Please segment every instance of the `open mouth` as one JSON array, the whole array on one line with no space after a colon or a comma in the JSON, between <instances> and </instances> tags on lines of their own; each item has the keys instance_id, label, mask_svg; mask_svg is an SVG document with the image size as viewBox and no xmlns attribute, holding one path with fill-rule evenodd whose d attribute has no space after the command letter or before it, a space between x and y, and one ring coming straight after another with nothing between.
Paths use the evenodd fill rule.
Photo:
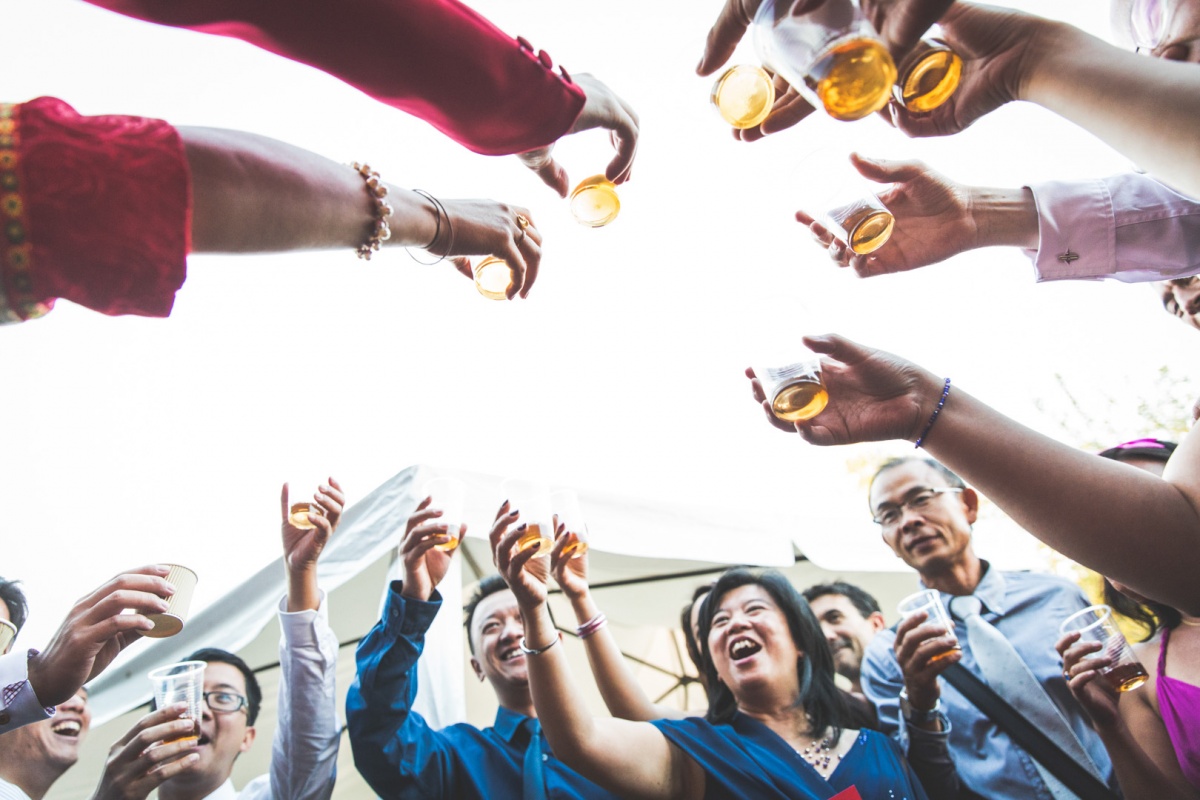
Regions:
<instances>
[{"instance_id":1,"label":"open mouth","mask_svg":"<svg viewBox=\"0 0 1200 800\"><path fill-rule=\"evenodd\" d=\"M518 658L522 658L524 654L520 650L519 645L510 649L502 651L500 654L500 660L503 662L508 662Z\"/></svg>"},{"instance_id":2,"label":"open mouth","mask_svg":"<svg viewBox=\"0 0 1200 800\"><path fill-rule=\"evenodd\" d=\"M210 744L211 740L208 735L201 733L197 741L197 746L202 746Z\"/></svg>"},{"instance_id":3,"label":"open mouth","mask_svg":"<svg viewBox=\"0 0 1200 800\"><path fill-rule=\"evenodd\" d=\"M78 738L82 731L82 726L79 720L63 720L54 724L51 729L54 734L71 738Z\"/></svg>"},{"instance_id":4,"label":"open mouth","mask_svg":"<svg viewBox=\"0 0 1200 800\"><path fill-rule=\"evenodd\" d=\"M756 654L762 650L762 645L748 638L739 638L732 641L729 647L730 658L734 661L740 661Z\"/></svg>"}]
</instances>

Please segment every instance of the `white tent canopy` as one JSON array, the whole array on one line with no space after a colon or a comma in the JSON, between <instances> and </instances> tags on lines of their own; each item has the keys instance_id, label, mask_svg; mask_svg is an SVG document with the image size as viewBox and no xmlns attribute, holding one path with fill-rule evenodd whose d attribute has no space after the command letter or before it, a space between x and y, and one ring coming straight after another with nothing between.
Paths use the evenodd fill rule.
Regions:
<instances>
[{"instance_id":1,"label":"white tent canopy","mask_svg":"<svg viewBox=\"0 0 1200 800\"><path fill-rule=\"evenodd\" d=\"M681 707L703 707L704 695L690 684L693 672L677 636L678 612L696 586L734 564L782 568L799 587L841 576L869 587L887 608L912 586L913 577L902 573L831 573L799 556L784 525L737 512L628 501L581 491L581 503L588 518L590 577L595 594L635 672L653 697ZM463 720L487 726L496 712L494 695L469 674L460 613L464 588L493 570L485 536L500 500L497 477L412 465L348 509L320 561L320 584L328 594L330 621L342 644L338 669L339 709L354 674L354 645L377 620L385 581L400 570L393 556L405 520L422 497L427 479L451 473L468 484L467 537L460 557L440 588L448 612L438 616L420 663L418 709L437 727ZM237 652L257 671L265 693L257 743L238 763L233 778L238 786L266 771L275 716L279 633L274 610L286 589L281 558L190 619L180 635L135 648L94 682L90 696L95 718L79 763L54 786L50 800L87 797L93 790L109 746L145 713L150 684L143 677L151 668L180 659L199 647L214 646ZM343 740L337 795L364 796L371 794L353 767L348 740ZM578 641L566 641L578 676L596 713L604 713ZM560 626L572 630L575 620L558 595L553 602Z\"/></svg>"}]
</instances>

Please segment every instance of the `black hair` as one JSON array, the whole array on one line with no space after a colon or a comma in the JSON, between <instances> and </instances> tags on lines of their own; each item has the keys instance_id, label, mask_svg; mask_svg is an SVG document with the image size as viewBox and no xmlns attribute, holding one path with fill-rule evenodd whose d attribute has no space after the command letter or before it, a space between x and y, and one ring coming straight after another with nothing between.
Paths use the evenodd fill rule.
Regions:
<instances>
[{"instance_id":1,"label":"black hair","mask_svg":"<svg viewBox=\"0 0 1200 800\"><path fill-rule=\"evenodd\" d=\"M1117 590L1108 579L1104 578L1103 596L1105 604L1109 605L1114 611L1146 627L1149 631L1141 641L1148 641L1161 629L1174 629L1181 624L1182 617L1179 611L1169 606L1150 600L1140 603Z\"/></svg>"},{"instance_id":2,"label":"black hair","mask_svg":"<svg viewBox=\"0 0 1200 800\"><path fill-rule=\"evenodd\" d=\"M28 607L27 600L19 585L20 581L9 581L0 576L0 599L8 609L8 614L13 625L19 632L28 617Z\"/></svg>"},{"instance_id":3,"label":"black hair","mask_svg":"<svg viewBox=\"0 0 1200 800\"><path fill-rule=\"evenodd\" d=\"M475 656L475 646L471 631L471 626L476 609L480 602L487 597L502 591L508 590L508 586L502 576L497 574L485 577L478 584L475 591L464 609L465 615L464 626L467 632L468 645L472 656Z\"/></svg>"},{"instance_id":4,"label":"black hair","mask_svg":"<svg viewBox=\"0 0 1200 800\"><path fill-rule=\"evenodd\" d=\"M794 642L802 654L796 666L800 685L800 697L811 726L811 732L817 735L832 726L832 738L836 741L848 719L849 713L842 693L835 684L833 657L819 624L805 600L781 573L770 569L758 574L743 568L734 568L722 574L702 605L700 632L706 675L710 688L710 703L706 718L714 724L729 723L737 710L737 702L730 689L721 682L717 674L708 644L712 621L724 595L741 586L757 585L769 594L784 615Z\"/></svg>"},{"instance_id":5,"label":"black hair","mask_svg":"<svg viewBox=\"0 0 1200 800\"><path fill-rule=\"evenodd\" d=\"M817 584L809 587L802 592L804 599L810 603L821 596L836 595L847 597L864 619L875 613L883 613L876 599L870 594L858 586L840 580L829 583Z\"/></svg>"},{"instance_id":6,"label":"black hair","mask_svg":"<svg viewBox=\"0 0 1200 800\"><path fill-rule=\"evenodd\" d=\"M692 612L697 602L701 602L706 595L711 591L714 584L710 582L697 587L693 592L692 599L681 609L681 627L684 635L685 645L688 655L700 674L702 683L707 691L705 680L704 660L700 645L695 636L692 626ZM701 617L703 613L703 606L701 606Z\"/></svg>"},{"instance_id":7,"label":"black hair","mask_svg":"<svg viewBox=\"0 0 1200 800\"><path fill-rule=\"evenodd\" d=\"M892 458L883 463L876 471L869 482L867 495L869 506L871 493L874 484L881 474L892 469L914 463L919 463L927 465L943 477L948 486L955 488L967 488L965 482L955 473L934 459L928 457L910 456ZM870 509L873 515L875 509Z\"/></svg>"},{"instance_id":8,"label":"black hair","mask_svg":"<svg viewBox=\"0 0 1200 800\"><path fill-rule=\"evenodd\" d=\"M262 692L254 672L245 661L233 653L216 648L203 648L190 654L185 660L193 660L229 664L242 673L246 685L248 725L253 726L258 716L261 707L262 697Z\"/></svg>"}]
</instances>

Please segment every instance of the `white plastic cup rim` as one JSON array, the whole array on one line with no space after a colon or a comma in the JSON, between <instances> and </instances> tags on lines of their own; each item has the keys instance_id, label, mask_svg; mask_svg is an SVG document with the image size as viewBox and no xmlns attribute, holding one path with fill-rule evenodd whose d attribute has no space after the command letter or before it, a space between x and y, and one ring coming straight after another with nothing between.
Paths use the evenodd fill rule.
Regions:
<instances>
[{"instance_id":1,"label":"white plastic cup rim","mask_svg":"<svg viewBox=\"0 0 1200 800\"><path fill-rule=\"evenodd\" d=\"M1108 627L1112 620L1112 609L1107 605L1100 604L1089 606L1074 613L1066 618L1060 625L1060 636L1073 632L1085 633L1099 627ZM1095 617L1092 621L1082 626L1077 623L1090 615Z\"/></svg>"},{"instance_id":2,"label":"white plastic cup rim","mask_svg":"<svg viewBox=\"0 0 1200 800\"><path fill-rule=\"evenodd\" d=\"M208 666L206 661L184 661L158 668L148 673L148 678L153 681L158 682L191 678Z\"/></svg>"}]
</instances>

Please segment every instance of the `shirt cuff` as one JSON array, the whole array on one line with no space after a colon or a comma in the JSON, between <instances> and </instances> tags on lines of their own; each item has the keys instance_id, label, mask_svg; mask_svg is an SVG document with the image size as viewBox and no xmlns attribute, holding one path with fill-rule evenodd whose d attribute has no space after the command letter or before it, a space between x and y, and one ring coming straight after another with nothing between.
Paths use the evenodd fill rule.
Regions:
<instances>
[{"instance_id":1,"label":"shirt cuff","mask_svg":"<svg viewBox=\"0 0 1200 800\"><path fill-rule=\"evenodd\" d=\"M389 635L396 638L422 635L427 632L442 603L442 598L436 588L427 602L404 597L401 593L403 585L401 580L391 582L383 614L384 628Z\"/></svg>"},{"instance_id":2,"label":"shirt cuff","mask_svg":"<svg viewBox=\"0 0 1200 800\"><path fill-rule=\"evenodd\" d=\"M280 601L278 611L280 625L284 641L290 646L303 647L307 646L319 647L322 632L328 629L328 611L325 591L319 590L319 607L315 610L309 609L293 612L287 611L287 599L286 594Z\"/></svg>"},{"instance_id":3,"label":"shirt cuff","mask_svg":"<svg viewBox=\"0 0 1200 800\"><path fill-rule=\"evenodd\" d=\"M937 711L934 716L941 724L943 730L933 731L912 725L902 718L906 737L912 742L929 742L937 740L948 740L951 729L951 723L942 711Z\"/></svg>"},{"instance_id":4,"label":"shirt cuff","mask_svg":"<svg viewBox=\"0 0 1200 800\"><path fill-rule=\"evenodd\" d=\"M31 649L24 653L17 652L8 654L0 658L3 667L0 671L3 676L3 685L0 685L0 733L34 722L50 718L57 712L55 708L41 705L32 686L28 680L28 659L38 654L37 650Z\"/></svg>"},{"instance_id":5,"label":"shirt cuff","mask_svg":"<svg viewBox=\"0 0 1200 800\"><path fill-rule=\"evenodd\" d=\"M1097 279L1116 273L1116 229L1113 202L1107 184L1101 179L1081 182L1051 182L1029 186L1034 196L1039 220L1039 246L1037 252L1025 251L1033 257L1037 281Z\"/></svg>"}]
</instances>

